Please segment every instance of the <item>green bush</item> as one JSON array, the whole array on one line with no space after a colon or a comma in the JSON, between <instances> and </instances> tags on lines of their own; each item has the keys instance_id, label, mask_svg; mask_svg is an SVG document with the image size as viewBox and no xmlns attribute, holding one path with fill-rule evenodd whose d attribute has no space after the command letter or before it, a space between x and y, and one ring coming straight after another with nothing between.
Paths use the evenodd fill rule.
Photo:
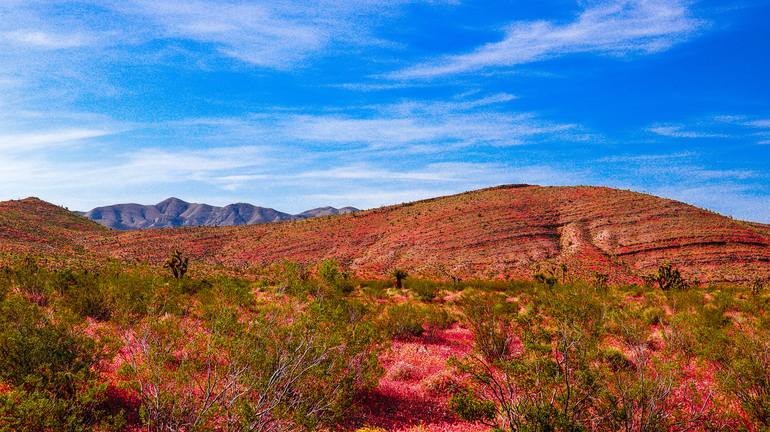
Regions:
<instances>
[{"instance_id":1,"label":"green bush","mask_svg":"<svg viewBox=\"0 0 770 432\"><path fill-rule=\"evenodd\" d=\"M649 324L652 325L661 324L665 317L665 312L662 308L658 307L648 307L643 310L642 315L643 319Z\"/></svg>"},{"instance_id":2,"label":"green bush","mask_svg":"<svg viewBox=\"0 0 770 432\"><path fill-rule=\"evenodd\" d=\"M391 337L400 338L414 337L422 335L425 330L423 325L425 321L425 315L424 310L419 306L408 303L404 303L390 306L386 309L383 320L383 326L386 331Z\"/></svg>"},{"instance_id":3,"label":"green bush","mask_svg":"<svg viewBox=\"0 0 770 432\"><path fill-rule=\"evenodd\" d=\"M719 375L720 384L724 390L739 402L744 411L760 430L770 430L770 333L766 332L755 336L747 335L741 335L733 339L730 358Z\"/></svg>"},{"instance_id":4,"label":"green bush","mask_svg":"<svg viewBox=\"0 0 770 432\"><path fill-rule=\"evenodd\" d=\"M437 296L440 290L440 285L432 281L424 280L410 279L405 285L406 288L415 294L418 299L427 302L432 302Z\"/></svg>"},{"instance_id":5,"label":"green bush","mask_svg":"<svg viewBox=\"0 0 770 432\"><path fill-rule=\"evenodd\" d=\"M492 361L506 357L509 353L512 341L511 320L517 312L518 305L507 302L504 296L485 292L467 292L462 299L462 309L468 324L473 332L476 348L488 359Z\"/></svg>"},{"instance_id":6,"label":"green bush","mask_svg":"<svg viewBox=\"0 0 770 432\"><path fill-rule=\"evenodd\" d=\"M99 383L94 369L106 351L105 347L86 336L76 333L66 321L52 322L39 307L17 297L0 301L0 379L13 389L0 395L0 427L7 426L11 430L31 431L46 430L89 430L92 426L120 421L100 408L105 396L106 385Z\"/></svg>"},{"instance_id":7,"label":"green bush","mask_svg":"<svg viewBox=\"0 0 770 432\"><path fill-rule=\"evenodd\" d=\"M348 273L340 270L340 265L336 260L326 259L321 262L317 267L317 271L322 283L326 289L336 294L346 295L352 293L354 287L352 282Z\"/></svg>"},{"instance_id":8,"label":"green bush","mask_svg":"<svg viewBox=\"0 0 770 432\"><path fill-rule=\"evenodd\" d=\"M461 391L452 396L449 401L449 406L450 410L466 421L470 421L474 422L479 421L488 421L494 419L497 409L495 405L492 401L482 399L478 397L471 392L467 391Z\"/></svg>"},{"instance_id":9,"label":"green bush","mask_svg":"<svg viewBox=\"0 0 770 432\"><path fill-rule=\"evenodd\" d=\"M630 361L623 352L615 348L608 348L602 351L601 355L603 359L608 365L612 370L616 371L621 370L630 369L634 367L633 362Z\"/></svg>"}]
</instances>

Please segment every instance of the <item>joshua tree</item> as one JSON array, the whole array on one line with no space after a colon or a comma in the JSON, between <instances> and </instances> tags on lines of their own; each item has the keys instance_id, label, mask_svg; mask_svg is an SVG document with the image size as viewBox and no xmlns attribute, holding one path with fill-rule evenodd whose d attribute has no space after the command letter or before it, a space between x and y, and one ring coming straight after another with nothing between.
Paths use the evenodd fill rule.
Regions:
<instances>
[{"instance_id":1,"label":"joshua tree","mask_svg":"<svg viewBox=\"0 0 770 432\"><path fill-rule=\"evenodd\" d=\"M553 274L549 272L543 273L537 273L532 276L538 282L547 285L549 289L552 289L557 282L557 278Z\"/></svg>"},{"instance_id":2,"label":"joshua tree","mask_svg":"<svg viewBox=\"0 0 770 432\"><path fill-rule=\"evenodd\" d=\"M184 256L181 252L177 250L171 256L164 264L164 268L169 268L173 275L176 280L181 280L187 272L189 264L189 258Z\"/></svg>"},{"instance_id":3,"label":"joshua tree","mask_svg":"<svg viewBox=\"0 0 770 432\"><path fill-rule=\"evenodd\" d=\"M563 263L560 266L562 277L562 285L566 284L566 277L568 272L568 268L567 264Z\"/></svg>"},{"instance_id":4,"label":"joshua tree","mask_svg":"<svg viewBox=\"0 0 770 432\"><path fill-rule=\"evenodd\" d=\"M759 296L762 292L764 288L765 282L762 278L758 278L754 280L754 281L751 288L751 291L754 296Z\"/></svg>"},{"instance_id":5,"label":"joshua tree","mask_svg":"<svg viewBox=\"0 0 770 432\"><path fill-rule=\"evenodd\" d=\"M653 279L659 286L662 290L681 289L685 289L689 287L689 284L684 279L678 269L675 269L670 262L664 262L659 268L657 274L653 275Z\"/></svg>"},{"instance_id":6,"label":"joshua tree","mask_svg":"<svg viewBox=\"0 0 770 432\"><path fill-rule=\"evenodd\" d=\"M603 289L607 289L608 283L609 275L605 273L598 272L594 272L594 279L593 284L595 288Z\"/></svg>"},{"instance_id":7,"label":"joshua tree","mask_svg":"<svg viewBox=\"0 0 770 432\"><path fill-rule=\"evenodd\" d=\"M397 268L392 270L391 275L395 280L395 286L396 288L401 289L403 286L402 281L408 277L408 273L406 271Z\"/></svg>"}]
</instances>

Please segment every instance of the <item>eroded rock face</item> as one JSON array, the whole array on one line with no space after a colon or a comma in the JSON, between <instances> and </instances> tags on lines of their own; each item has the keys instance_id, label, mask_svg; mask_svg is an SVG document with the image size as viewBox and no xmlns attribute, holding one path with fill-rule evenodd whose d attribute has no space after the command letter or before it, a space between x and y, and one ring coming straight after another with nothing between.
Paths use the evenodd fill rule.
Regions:
<instances>
[{"instance_id":1,"label":"eroded rock face","mask_svg":"<svg viewBox=\"0 0 770 432\"><path fill-rule=\"evenodd\" d=\"M600 187L517 187L495 188L333 217L255 226L99 233L78 240L83 247L102 255L161 262L172 247L182 249L201 263L217 263L239 268L251 265L263 265L282 259L311 263L332 256L363 276L382 277L393 267L405 268L412 274L440 277L456 276L466 278L531 277L534 267L544 262L566 263L573 277L590 278L594 271L609 274L612 281L633 281L653 271L664 261L670 261L688 276L704 282L743 281L770 276L770 226L741 222L685 204L648 195Z\"/></svg>"}]
</instances>

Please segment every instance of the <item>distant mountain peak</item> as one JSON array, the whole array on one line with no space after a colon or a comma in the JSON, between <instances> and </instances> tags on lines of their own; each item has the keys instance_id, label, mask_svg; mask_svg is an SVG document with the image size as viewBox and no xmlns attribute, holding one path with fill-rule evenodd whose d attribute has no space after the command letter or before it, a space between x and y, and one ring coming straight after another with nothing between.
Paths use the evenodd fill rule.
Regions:
<instances>
[{"instance_id":1,"label":"distant mountain peak","mask_svg":"<svg viewBox=\"0 0 770 432\"><path fill-rule=\"evenodd\" d=\"M176 197L170 197L156 204L156 206L166 205L173 204L190 204L190 203Z\"/></svg>"},{"instance_id":2,"label":"distant mountain peak","mask_svg":"<svg viewBox=\"0 0 770 432\"><path fill-rule=\"evenodd\" d=\"M234 203L221 207L205 204L191 203L176 197L170 197L154 205L128 204L120 204L98 207L82 214L84 216L107 227L120 230L126 230L191 226L230 226L247 225L305 219L317 217L345 214L359 211L353 207L344 207L339 209L332 207L322 207L310 210L294 215L270 208L255 206L248 203Z\"/></svg>"}]
</instances>

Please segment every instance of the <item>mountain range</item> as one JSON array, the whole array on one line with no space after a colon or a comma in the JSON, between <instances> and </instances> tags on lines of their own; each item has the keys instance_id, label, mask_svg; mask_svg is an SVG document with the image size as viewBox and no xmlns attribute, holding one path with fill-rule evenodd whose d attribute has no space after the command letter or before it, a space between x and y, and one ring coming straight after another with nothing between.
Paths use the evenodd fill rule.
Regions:
<instances>
[{"instance_id":1,"label":"mountain range","mask_svg":"<svg viewBox=\"0 0 770 432\"><path fill-rule=\"evenodd\" d=\"M670 262L689 279L704 283L747 282L770 277L770 225L736 220L680 202L635 192L602 187L553 187L509 185L324 218L295 219L278 223L236 226L176 228L122 231L112 230L62 208L34 198L0 202L0 263L23 253L52 258L52 262L96 262L114 260L161 265L175 249L190 257L193 271L261 271L284 259L309 265L331 257L360 277L383 278L395 267L414 275L436 278L529 279L540 266L566 264L569 277L590 280L596 272L607 274L612 282L641 282L643 276L654 273L663 262Z\"/></svg>"},{"instance_id":2,"label":"mountain range","mask_svg":"<svg viewBox=\"0 0 770 432\"><path fill-rule=\"evenodd\" d=\"M244 203L237 203L221 207L204 204L191 203L172 197L154 205L128 204L121 204L99 207L80 214L106 227L119 230L128 230L154 228L166 228L196 226L231 226L248 225L296 220L357 212L358 208L346 207L338 209L333 207L324 207L313 209L294 215L267 208Z\"/></svg>"}]
</instances>

